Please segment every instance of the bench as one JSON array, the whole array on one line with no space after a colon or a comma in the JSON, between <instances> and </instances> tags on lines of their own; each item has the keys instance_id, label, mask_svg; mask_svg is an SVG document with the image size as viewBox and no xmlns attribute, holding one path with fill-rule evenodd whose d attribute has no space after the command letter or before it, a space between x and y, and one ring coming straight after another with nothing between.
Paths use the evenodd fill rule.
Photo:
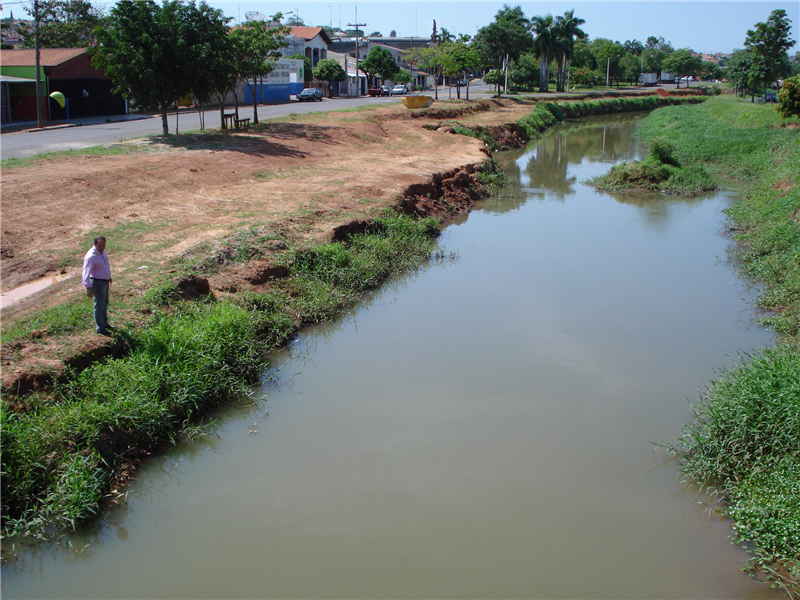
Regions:
<instances>
[{"instance_id":1,"label":"bench","mask_svg":"<svg viewBox=\"0 0 800 600\"><path fill-rule=\"evenodd\" d=\"M235 117L235 113L223 113L223 128L231 128L234 124Z\"/></svg>"},{"instance_id":2,"label":"bench","mask_svg":"<svg viewBox=\"0 0 800 600\"><path fill-rule=\"evenodd\" d=\"M234 120L235 128L239 130L240 126L246 127L249 125L250 119L251 118L244 118L242 119L236 119Z\"/></svg>"}]
</instances>

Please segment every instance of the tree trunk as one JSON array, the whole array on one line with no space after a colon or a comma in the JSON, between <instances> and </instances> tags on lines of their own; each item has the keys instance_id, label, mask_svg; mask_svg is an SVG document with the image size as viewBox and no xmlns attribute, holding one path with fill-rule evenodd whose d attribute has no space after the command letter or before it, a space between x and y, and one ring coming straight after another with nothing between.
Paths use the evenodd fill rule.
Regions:
<instances>
[{"instance_id":1,"label":"tree trunk","mask_svg":"<svg viewBox=\"0 0 800 600\"><path fill-rule=\"evenodd\" d=\"M568 94L570 88L571 68L571 60L567 59L566 60L566 83L565 90Z\"/></svg>"},{"instance_id":2,"label":"tree trunk","mask_svg":"<svg viewBox=\"0 0 800 600\"><path fill-rule=\"evenodd\" d=\"M540 69L539 88L539 92L548 92L548 85L549 75L548 71L549 67L549 62L548 58L546 54L542 54L540 57Z\"/></svg>"},{"instance_id":3,"label":"tree trunk","mask_svg":"<svg viewBox=\"0 0 800 600\"><path fill-rule=\"evenodd\" d=\"M227 128L224 117L225 108L224 107L224 97L220 94L216 92L216 96L218 100L220 113L220 117L221 129L225 129Z\"/></svg>"},{"instance_id":4,"label":"tree trunk","mask_svg":"<svg viewBox=\"0 0 800 600\"><path fill-rule=\"evenodd\" d=\"M162 121L162 134L165 138L169 135L168 124L168 105L164 104L161 111Z\"/></svg>"},{"instance_id":5,"label":"tree trunk","mask_svg":"<svg viewBox=\"0 0 800 600\"><path fill-rule=\"evenodd\" d=\"M258 124L257 105L257 100L255 90L256 86L255 79L252 87L247 81L246 83L252 94L253 98L253 124Z\"/></svg>"}]
</instances>

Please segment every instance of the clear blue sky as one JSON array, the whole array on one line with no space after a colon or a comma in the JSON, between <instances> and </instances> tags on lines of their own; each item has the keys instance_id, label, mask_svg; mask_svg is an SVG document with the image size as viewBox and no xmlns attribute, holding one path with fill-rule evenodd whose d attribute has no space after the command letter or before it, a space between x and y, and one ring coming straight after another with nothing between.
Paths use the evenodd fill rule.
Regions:
<instances>
[{"instance_id":1,"label":"clear blue sky","mask_svg":"<svg viewBox=\"0 0 800 600\"><path fill-rule=\"evenodd\" d=\"M650 0L619 2L595 1L569 2L558 1L510 2L493 2L477 0L400 0L396 1L364 0L357 2L325 2L298 0L284 0L265 2L226 0L206 0L209 4L222 10L236 21L243 20L248 10L268 14L295 12L309 25L341 25L345 30L348 23L356 23L356 9L359 23L367 23L366 32L379 31L388 37L390 30L396 30L398 36L430 37L433 21L453 33L475 34L479 28L489 23L503 4L520 5L526 16L551 14L557 15L574 8L576 16L585 19L584 29L592 38L603 37L622 42L635 39L644 42L648 36L662 36L676 48L687 47L699 52L727 52L743 47L746 31L760 21L765 21L773 9L784 9L792 21L792 40L800 42L800 3L796 0L789 2L765 0L696 2L689 0L671 2ZM23 5L13 1L4 5L2 13L5 18L12 9L17 18L24 17ZM800 51L799 43L790 50L790 54ZM114 3L106 0L97 3L109 6Z\"/></svg>"},{"instance_id":2,"label":"clear blue sky","mask_svg":"<svg viewBox=\"0 0 800 600\"><path fill-rule=\"evenodd\" d=\"M355 23L357 7L359 23L367 23L366 32L378 31L388 36L391 30L396 30L398 36L430 37L433 21L453 33L475 34L479 28L489 23L503 4L520 5L526 16L550 14L557 15L574 8L575 14L586 21L583 28L592 38L603 37L622 42L634 39L644 42L648 36L662 36L676 48L688 47L699 52L727 52L743 47L747 29L768 18L771 10L784 9L793 23L792 39L800 42L800 2L765 1L735 2L699 2L687 1L669 2L642 0L627 2L586 1L580 2L495 2L462 0L442 1L402 1L364 0L357 2L319 2L290 0L271 2L241 2L230 0L206 0L211 5L224 10L227 16L243 20L247 11L257 11L267 15L282 12L297 11L307 25L334 25L347 29L347 23ZM789 52L800 51L800 43Z\"/></svg>"}]
</instances>

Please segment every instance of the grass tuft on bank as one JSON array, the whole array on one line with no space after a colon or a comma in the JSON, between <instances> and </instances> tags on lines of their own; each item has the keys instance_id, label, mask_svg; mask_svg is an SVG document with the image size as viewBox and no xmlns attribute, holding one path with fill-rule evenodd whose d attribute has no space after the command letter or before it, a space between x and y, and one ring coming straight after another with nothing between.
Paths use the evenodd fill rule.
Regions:
<instances>
[{"instance_id":1,"label":"grass tuft on bank","mask_svg":"<svg viewBox=\"0 0 800 600\"><path fill-rule=\"evenodd\" d=\"M722 372L693 406L692 418L679 439L668 446L677 457L681 470L697 483L719 493L725 501L722 509L733 521L736 542L752 547L751 567L764 575L767 581L793 595L800 594L800 380L800 166L800 148L796 130L782 125L771 107L722 96L698 106L671 107L651 113L637 133L646 141L668 137L675 147L675 154L683 164L703 165L713 173L735 177L745 185L744 197L727 211L729 229L739 245L736 254L743 274L765 285L757 304L771 313L762 321L782 334L778 347L761 349L752 356L744 357L736 367Z\"/></svg>"},{"instance_id":2,"label":"grass tuft on bank","mask_svg":"<svg viewBox=\"0 0 800 600\"><path fill-rule=\"evenodd\" d=\"M702 165L691 165L683 166L674 155L674 148L669 142L662 140L653 140L648 145L648 157L643 161L633 161L613 166L607 174L592 179L588 183L599 190L608 192L634 190L658 192L687 197L692 197L718 189L717 184Z\"/></svg>"}]
</instances>

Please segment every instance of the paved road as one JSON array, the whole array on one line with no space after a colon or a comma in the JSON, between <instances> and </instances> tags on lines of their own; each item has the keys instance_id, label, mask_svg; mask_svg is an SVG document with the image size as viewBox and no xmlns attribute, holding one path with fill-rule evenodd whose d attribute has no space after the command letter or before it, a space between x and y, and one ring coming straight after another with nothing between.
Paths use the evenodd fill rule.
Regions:
<instances>
[{"instance_id":1,"label":"paved road","mask_svg":"<svg viewBox=\"0 0 800 600\"><path fill-rule=\"evenodd\" d=\"M109 117L113 122L105 122L106 117L75 120L81 126L5 133L0 137L0 156L1 160L30 157L42 153L78 149L162 133L161 116L126 115ZM321 102L293 102L276 105L259 105L258 110L259 119L264 119L313 112L349 108L367 105L400 102L398 97L375 98L362 97L325 99ZM179 114L179 131L199 130L200 126L199 114L193 110ZM216 128L220 126L219 109L205 111L205 128ZM471 86L471 97L486 91L488 85ZM252 117L252 106L240 106L240 116ZM175 132L176 118L173 112L169 117L169 132ZM447 98L447 88L439 88L439 99Z\"/></svg>"},{"instance_id":2,"label":"paved road","mask_svg":"<svg viewBox=\"0 0 800 600\"><path fill-rule=\"evenodd\" d=\"M30 157L40 153L84 148L127 139L160 134L162 130L161 115L122 115L109 117L76 120L80 126L60 128L46 128L42 130L5 133L0 139L0 155L2 159ZM347 98L327 99L321 102L293 102L277 105L259 105L258 110L259 119L264 119L311 112L340 109L379 103L400 102L399 97L389 98ZM200 126L199 115L195 110L180 113L178 120L180 131L199 130ZM206 128L218 128L220 124L219 109L204 111ZM252 106L240 106L240 116L252 118ZM169 117L169 129L172 134L176 128L176 118L173 112ZM103 122L107 119L114 122Z\"/></svg>"}]
</instances>

